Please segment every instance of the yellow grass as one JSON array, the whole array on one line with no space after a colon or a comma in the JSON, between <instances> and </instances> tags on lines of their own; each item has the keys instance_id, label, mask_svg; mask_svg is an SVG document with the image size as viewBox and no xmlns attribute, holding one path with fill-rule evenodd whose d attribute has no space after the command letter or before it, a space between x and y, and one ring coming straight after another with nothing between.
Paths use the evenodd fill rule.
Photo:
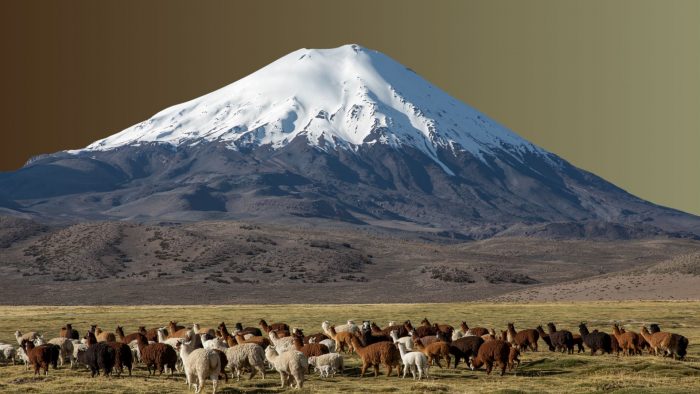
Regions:
<instances>
[{"instance_id":1,"label":"yellow grass","mask_svg":"<svg viewBox=\"0 0 700 394\"><path fill-rule=\"evenodd\" d=\"M321 379L314 375L306 383L303 392L491 392L573 393L601 391L616 392L700 392L700 308L700 302L588 302L584 303L510 304L467 303L441 304L323 305L173 306L48 307L0 307L0 342L16 343L13 336L14 330L42 332L48 338L57 336L60 327L69 321L82 334L89 325L95 323L110 331L118 324L124 326L127 333L134 331L138 325L161 326L173 319L186 324L197 322L205 326L215 326L223 320L231 326L238 321L254 326L261 317L271 322L283 321L295 327L301 327L308 334L320 331L320 323L324 320L340 323L348 319L377 321L383 327L390 320L402 321L408 319L418 323L424 316L436 322L456 325L464 319L470 324L504 329L507 322L514 322L517 328L531 328L554 320L559 327L575 331L579 321L586 321L591 329L596 328L610 332L612 323L619 320L626 328L638 331L642 323L657 322L665 330L681 333L690 339L688 360L683 362L648 355L635 357L593 356L586 354L566 355L550 353L540 341L540 352L522 355L523 363L518 370L503 377L497 375L487 376L484 371L468 371L463 364L456 370L431 368L431 379L422 382L385 376L358 378L358 356L346 356L347 376L333 379ZM182 392L186 390L183 376L178 374L174 379L163 377L148 377L144 368L138 366L131 377L91 379L87 370L50 369L48 377L36 377L23 366L0 366L0 392L34 392L69 393L106 392L113 393ZM221 392L235 393L270 392L280 391L278 375L270 372L267 379L220 384ZM205 392L212 392L209 383Z\"/></svg>"}]
</instances>

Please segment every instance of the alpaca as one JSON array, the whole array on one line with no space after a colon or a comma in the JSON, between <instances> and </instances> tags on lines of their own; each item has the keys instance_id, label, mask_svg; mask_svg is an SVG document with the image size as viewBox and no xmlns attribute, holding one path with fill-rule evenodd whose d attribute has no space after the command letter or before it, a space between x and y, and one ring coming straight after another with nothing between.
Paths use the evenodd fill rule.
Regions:
<instances>
[{"instance_id":1,"label":"alpaca","mask_svg":"<svg viewBox=\"0 0 700 394\"><path fill-rule=\"evenodd\" d=\"M265 356L269 363L277 370L280 375L281 383L281 389L288 385L293 388L301 389L303 386L305 374L309 367L307 358L302 353L295 350L289 350L281 354L278 353L274 346L268 346L265 350ZM296 385L292 385L291 380L293 378Z\"/></svg>"},{"instance_id":2,"label":"alpaca","mask_svg":"<svg viewBox=\"0 0 700 394\"><path fill-rule=\"evenodd\" d=\"M391 375L392 369L396 366L397 377L399 373L399 364L401 360L401 355L397 348L390 342L379 342L365 347L361 344L359 338L352 336L352 343L354 350L362 360L362 365L360 377L363 377L368 367L372 366L374 369L374 377L378 376L380 364L384 364L387 369L387 377Z\"/></svg>"},{"instance_id":3,"label":"alpaca","mask_svg":"<svg viewBox=\"0 0 700 394\"><path fill-rule=\"evenodd\" d=\"M212 380L213 386L213 393L215 394L218 386L218 378L221 371L221 361L219 356L215 351L210 349L196 348L194 339L198 336L190 329L177 344L178 351L183 362L188 389L194 384L195 394L200 392L207 377ZM198 383L193 383L196 377Z\"/></svg>"},{"instance_id":4,"label":"alpaca","mask_svg":"<svg viewBox=\"0 0 700 394\"><path fill-rule=\"evenodd\" d=\"M418 376L418 380L422 379L424 375L428 378L428 374L429 364L427 356L421 352L415 351L408 352L404 344L399 341L398 346L402 361L404 365L403 374L403 378L406 377L408 370L410 370L414 380L416 379L416 371Z\"/></svg>"}]
</instances>

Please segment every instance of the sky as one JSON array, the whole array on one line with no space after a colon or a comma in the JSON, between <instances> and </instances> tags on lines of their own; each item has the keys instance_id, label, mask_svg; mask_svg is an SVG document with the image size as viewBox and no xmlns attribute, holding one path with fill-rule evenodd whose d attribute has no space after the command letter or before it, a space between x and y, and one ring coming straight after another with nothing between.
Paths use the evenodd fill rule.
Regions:
<instances>
[{"instance_id":1,"label":"sky","mask_svg":"<svg viewBox=\"0 0 700 394\"><path fill-rule=\"evenodd\" d=\"M30 156L85 146L150 117L161 109L202 95L240 79L281 56L300 48L330 48L353 42L386 53L452 95L483 112L534 143L646 200L700 215L700 1L598 0L381 1L159 1L7 1L0 4L0 28L2 85L0 171L17 170Z\"/></svg>"}]
</instances>

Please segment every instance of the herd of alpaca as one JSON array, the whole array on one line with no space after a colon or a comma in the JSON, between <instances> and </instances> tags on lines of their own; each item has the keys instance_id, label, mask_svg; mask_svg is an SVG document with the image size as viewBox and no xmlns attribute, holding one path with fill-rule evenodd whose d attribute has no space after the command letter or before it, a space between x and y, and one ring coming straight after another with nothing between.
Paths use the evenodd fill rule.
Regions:
<instances>
[{"instance_id":1,"label":"herd of alpaca","mask_svg":"<svg viewBox=\"0 0 700 394\"><path fill-rule=\"evenodd\" d=\"M321 331L307 336L301 328L290 328L289 324L259 321L258 327L245 327L238 322L231 332L223 321L214 329L194 324L190 327L180 326L174 320L163 326L147 329L143 326L133 333L125 334L123 327L118 326L113 333L105 331L93 324L83 337L69 323L57 330L59 336L47 341L37 332L14 332L19 347L0 343L0 358L13 363L21 361L36 374L48 374L50 365L55 369L67 362L71 368L87 368L92 375L131 374L133 365L139 362L145 366L149 375L182 373L189 388L199 393L209 378L216 393L220 378L228 381L227 367L239 382L241 375L249 373L248 380L258 374L265 380L266 371L273 369L279 373L282 387L301 388L312 367L323 379L346 374L344 358L354 353L361 361L360 378L371 368L376 378L381 367L389 377L395 369L397 377L410 375L419 380L431 377L430 368L456 368L462 359L472 371L484 367L488 375L496 366L502 374L519 366L521 352L538 352L538 343L541 339L551 351L572 354L576 346L579 353L589 348L591 356L597 353L631 356L647 353L672 357L681 360L686 357L688 338L678 334L662 331L658 325L642 326L639 333L626 330L618 324L612 324L612 334L597 330L590 331L584 322L579 325L577 334L558 328L551 322L533 329L517 330L514 323L508 323L501 333L482 327L470 327L463 321L456 329L448 324L431 323L426 317L417 327L407 320L401 324L393 321L383 328L373 322L365 321L358 325L353 320L337 326L326 320L320 324Z\"/></svg>"}]
</instances>

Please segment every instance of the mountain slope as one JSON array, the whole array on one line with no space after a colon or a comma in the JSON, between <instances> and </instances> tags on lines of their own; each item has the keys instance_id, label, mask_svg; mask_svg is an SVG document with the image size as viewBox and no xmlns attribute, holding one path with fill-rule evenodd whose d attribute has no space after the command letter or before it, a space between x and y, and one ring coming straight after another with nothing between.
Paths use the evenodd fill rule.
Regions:
<instances>
[{"instance_id":1,"label":"mountain slope","mask_svg":"<svg viewBox=\"0 0 700 394\"><path fill-rule=\"evenodd\" d=\"M459 238L480 238L500 235L593 238L633 238L663 236L693 236L700 233L700 218L648 203L530 143L432 85L407 68L380 53L351 45L329 50L299 50L226 87L196 99L161 111L150 119L82 149L38 157L16 172L0 174L0 197L44 218L137 219L195 220L237 218L281 221L302 218L433 232Z\"/></svg>"}]
</instances>

